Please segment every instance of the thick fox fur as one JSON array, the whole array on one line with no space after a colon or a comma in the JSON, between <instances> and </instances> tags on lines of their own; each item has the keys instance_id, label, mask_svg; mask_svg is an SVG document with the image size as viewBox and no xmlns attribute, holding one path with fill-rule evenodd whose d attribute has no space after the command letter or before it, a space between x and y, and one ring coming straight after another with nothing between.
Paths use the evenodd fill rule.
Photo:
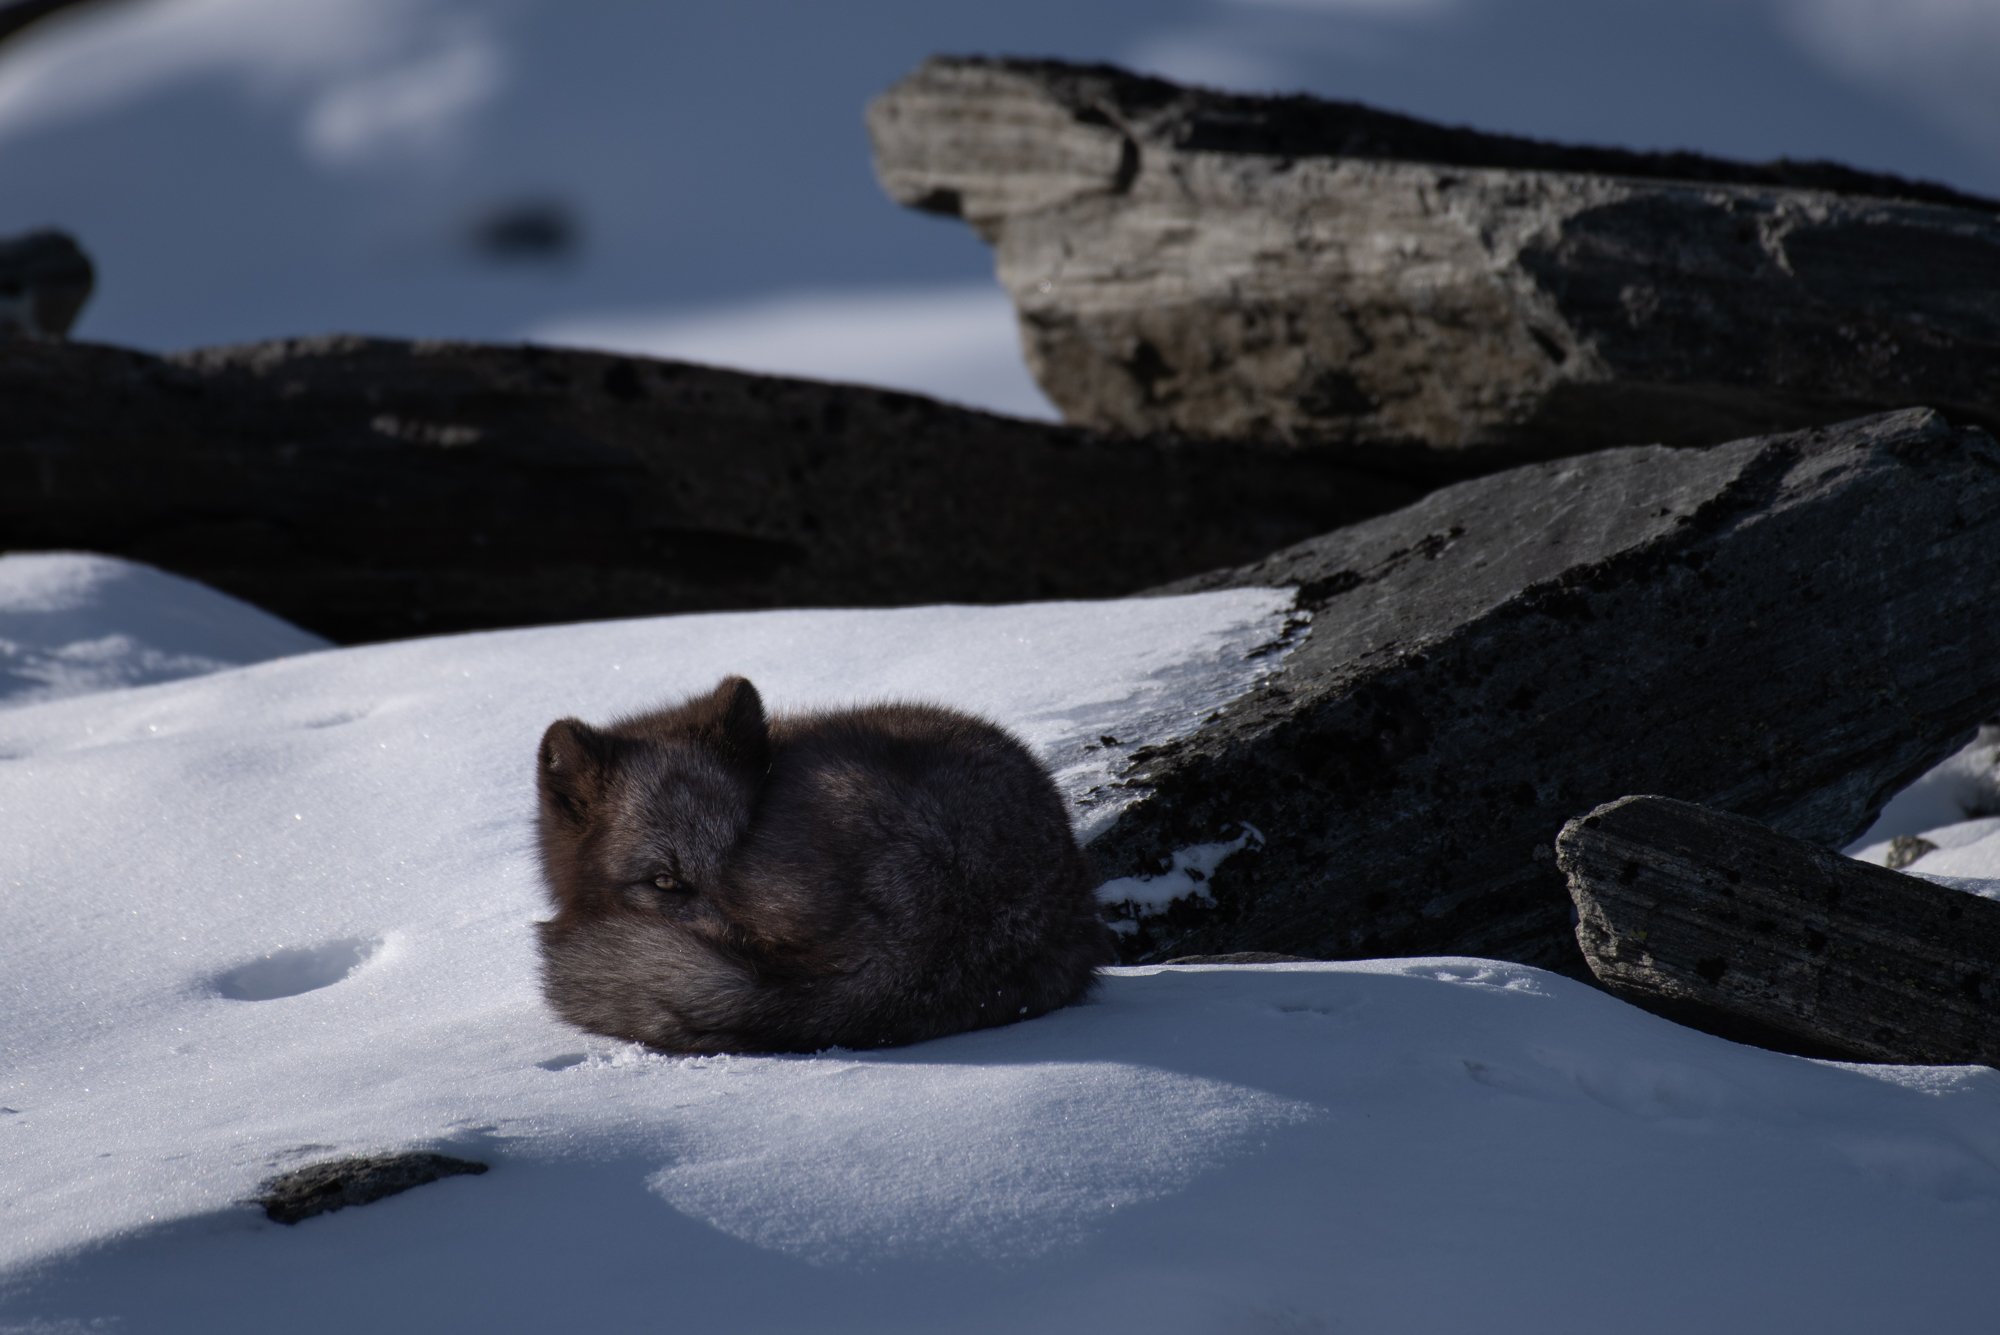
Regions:
<instances>
[{"instance_id":1,"label":"thick fox fur","mask_svg":"<svg viewBox=\"0 0 2000 1335\"><path fill-rule=\"evenodd\" d=\"M539 745L540 843L554 917L539 924L545 996L562 1017L587 1030L680 1053L796 1051L900 1044L1038 1015L1081 998L1113 954L1062 801L1045 771L1019 742L996 725L937 706L900 704L768 718L751 682L731 676L709 694L597 729L571 718L551 724Z\"/></svg>"}]
</instances>

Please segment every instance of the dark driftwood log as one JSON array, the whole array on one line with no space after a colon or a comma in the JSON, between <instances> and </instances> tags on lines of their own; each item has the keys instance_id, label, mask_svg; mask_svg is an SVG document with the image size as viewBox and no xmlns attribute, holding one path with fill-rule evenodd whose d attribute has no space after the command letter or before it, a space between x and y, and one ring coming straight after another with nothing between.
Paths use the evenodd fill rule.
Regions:
<instances>
[{"instance_id":1,"label":"dark driftwood log","mask_svg":"<svg viewBox=\"0 0 2000 1335\"><path fill-rule=\"evenodd\" d=\"M2000 903L1854 860L1773 831L1753 821L1667 798L1637 795L1603 805L1561 830L1556 851L1581 919L1576 934L1591 969L1607 989L1698 1028L1785 1050L1874 1061L2000 1064Z\"/></svg>"},{"instance_id":2,"label":"dark driftwood log","mask_svg":"<svg viewBox=\"0 0 2000 1335\"><path fill-rule=\"evenodd\" d=\"M2000 620L1992 616L1991 546L2000 535L2000 449L1986 436L1913 412L1701 450L1619 449L1474 480L1241 568L1173 585L1176 589L1292 584L1311 619L1277 670L1186 738L1136 750L1120 781L1137 797L1090 846L1106 877L1153 874L1174 851L1227 838L1245 822L1268 837L1217 866L1199 895L1141 914L1121 940L1131 962L1255 950L1328 958L1447 953L1483 955L1583 973L1550 843L1565 820L1626 793L1658 792L1750 816L1794 836L1835 847L1859 835L1889 797L1967 741L2000 699Z\"/></svg>"},{"instance_id":3,"label":"dark driftwood log","mask_svg":"<svg viewBox=\"0 0 2000 1335\"><path fill-rule=\"evenodd\" d=\"M1246 559L1413 499L1418 490L1271 444L1122 439L953 407L912 395L645 359L528 347L329 338L196 351L167 357L80 343L0 340L0 549L81 548L134 558L196 578L339 641L671 612L792 606L871 606L1110 596Z\"/></svg>"}]
</instances>

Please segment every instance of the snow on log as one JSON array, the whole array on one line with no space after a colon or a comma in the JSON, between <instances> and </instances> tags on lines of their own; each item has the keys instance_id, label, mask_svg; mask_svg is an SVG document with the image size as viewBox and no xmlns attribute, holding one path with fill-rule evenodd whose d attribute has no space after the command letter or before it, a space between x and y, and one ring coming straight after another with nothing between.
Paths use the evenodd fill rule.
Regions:
<instances>
[{"instance_id":1,"label":"snow on log","mask_svg":"<svg viewBox=\"0 0 2000 1335\"><path fill-rule=\"evenodd\" d=\"M874 101L869 116L877 174L890 196L912 207L964 218L993 245L1037 380L1070 421L1107 428L1296 441L1351 449L1400 440L1405 467L1461 476L1507 462L1630 443L1706 444L1925 402L1965 422L2000 423L2000 336L1991 297L2000 268L2000 205L1939 187L1817 162L1746 164L1697 155L1576 147L1440 126L1346 102L1208 92L1105 67L1040 61L934 58Z\"/></svg>"},{"instance_id":2,"label":"snow on log","mask_svg":"<svg viewBox=\"0 0 2000 1335\"><path fill-rule=\"evenodd\" d=\"M1563 827L1556 853L1580 917L1576 938L1596 979L1620 996L1706 1031L1811 1055L1894 1062L2000 1064L2000 903L1858 861L1776 832L1754 821L1659 796L1630 796L1605 804Z\"/></svg>"}]
</instances>

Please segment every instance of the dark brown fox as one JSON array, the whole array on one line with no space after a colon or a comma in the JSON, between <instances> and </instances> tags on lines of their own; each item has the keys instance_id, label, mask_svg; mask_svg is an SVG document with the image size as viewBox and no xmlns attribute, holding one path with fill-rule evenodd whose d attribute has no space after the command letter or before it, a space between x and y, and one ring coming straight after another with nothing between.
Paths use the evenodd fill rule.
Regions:
<instances>
[{"instance_id":1,"label":"dark brown fox","mask_svg":"<svg viewBox=\"0 0 2000 1335\"><path fill-rule=\"evenodd\" d=\"M584 1029L678 1053L809 1051L902 1044L1041 1014L1081 998L1112 955L1110 934L1097 917L1090 876L1053 782L1024 746L996 725L939 706L899 704L768 718L751 682L731 676L710 694L597 729L571 718L550 725L538 750L541 854L555 916L539 925L545 995L559 1015Z\"/></svg>"}]
</instances>

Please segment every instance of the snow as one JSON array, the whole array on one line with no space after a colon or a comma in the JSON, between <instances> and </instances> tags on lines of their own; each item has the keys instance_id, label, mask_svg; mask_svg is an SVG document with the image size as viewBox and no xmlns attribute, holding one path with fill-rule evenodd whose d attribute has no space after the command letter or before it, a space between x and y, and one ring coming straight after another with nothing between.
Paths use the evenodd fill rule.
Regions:
<instances>
[{"instance_id":1,"label":"snow","mask_svg":"<svg viewBox=\"0 0 2000 1335\"><path fill-rule=\"evenodd\" d=\"M1022 362L1010 300L996 284L989 283L903 292L801 293L681 316L583 314L529 329L528 338L537 343L752 368L764 372L839 381L858 381L968 403L1018 416L1054 420L1057 415Z\"/></svg>"},{"instance_id":2,"label":"snow","mask_svg":"<svg viewBox=\"0 0 2000 1335\"><path fill-rule=\"evenodd\" d=\"M936 52L988 52L1118 61L1172 77L1253 90L1308 90L1499 131L1748 157L1828 157L2000 194L2000 10L1980 0L1114 0L1082 6L1051 0L977 6L882 0L833 5L747 0L725 6L568 5L552 0L123 0L60 14L0 48L0 236L51 224L71 229L97 262L100 283L77 336L159 349L326 332L505 340L533 336L689 356L748 369L850 377L1010 411L1048 412L1026 379L989 252L965 226L900 210L873 182L862 118L865 101ZM574 224L574 246L500 258L473 243L497 218L550 206Z\"/></svg>"},{"instance_id":3,"label":"snow","mask_svg":"<svg viewBox=\"0 0 2000 1335\"><path fill-rule=\"evenodd\" d=\"M1852 856L1880 865L1886 862L1893 838L1912 834L1935 846L1899 870L1989 899L2000 899L2000 817L1992 814L2000 808L2000 727L1981 727L1971 742L1926 773L1893 798L1869 830L1847 850Z\"/></svg>"},{"instance_id":4,"label":"snow","mask_svg":"<svg viewBox=\"0 0 2000 1335\"><path fill-rule=\"evenodd\" d=\"M180 678L326 647L327 642L248 605L196 583L144 565L80 552L0 554L0 706Z\"/></svg>"},{"instance_id":5,"label":"snow","mask_svg":"<svg viewBox=\"0 0 2000 1335\"><path fill-rule=\"evenodd\" d=\"M1848 848L1850 853L1880 864L1886 855L1889 841L1898 835L1917 834L2000 813L2000 728L1983 727L1963 748L1931 769L1891 799L1867 831Z\"/></svg>"},{"instance_id":6,"label":"snow","mask_svg":"<svg viewBox=\"0 0 2000 1335\"><path fill-rule=\"evenodd\" d=\"M1970 1329L1991 1309L1987 1267L2000 1236L2000 1071L1821 1063L1745 1048L1671 1025L1587 987L1521 966L1471 959L1111 970L1088 1003L1022 1024L885 1052L681 1059L577 1033L551 1018L537 997L530 923L540 912L528 760L540 728L559 713L601 718L745 672L779 709L915 694L986 712L1020 731L1079 800L1108 773L1100 739L1182 731L1253 682L1289 601L1281 592L1239 592L1115 603L694 616L513 631L300 654L177 680L0 708L0 1015L0 1330L619 1329L933 1331L1590 1331ZM417 1148L482 1159L493 1169L283 1228L244 1202L271 1173L333 1154ZM127 634L134 605L110 598L80 634ZM1204 867L1249 834L1224 832L1177 861ZM40 572L52 604L75 571L58 561ZM37 581L7 565L15 602L31 601ZM218 648L262 615L215 621Z\"/></svg>"},{"instance_id":7,"label":"snow","mask_svg":"<svg viewBox=\"0 0 2000 1335\"><path fill-rule=\"evenodd\" d=\"M1112 929L1127 934L1136 931L1139 915L1164 913L1177 899L1214 904L1206 882L1226 859L1245 848L1261 849L1265 841L1261 832L1246 822L1239 822L1240 832L1232 839L1205 843L1175 850L1166 858L1166 866L1157 874L1114 878L1097 887L1097 899L1110 916Z\"/></svg>"}]
</instances>

